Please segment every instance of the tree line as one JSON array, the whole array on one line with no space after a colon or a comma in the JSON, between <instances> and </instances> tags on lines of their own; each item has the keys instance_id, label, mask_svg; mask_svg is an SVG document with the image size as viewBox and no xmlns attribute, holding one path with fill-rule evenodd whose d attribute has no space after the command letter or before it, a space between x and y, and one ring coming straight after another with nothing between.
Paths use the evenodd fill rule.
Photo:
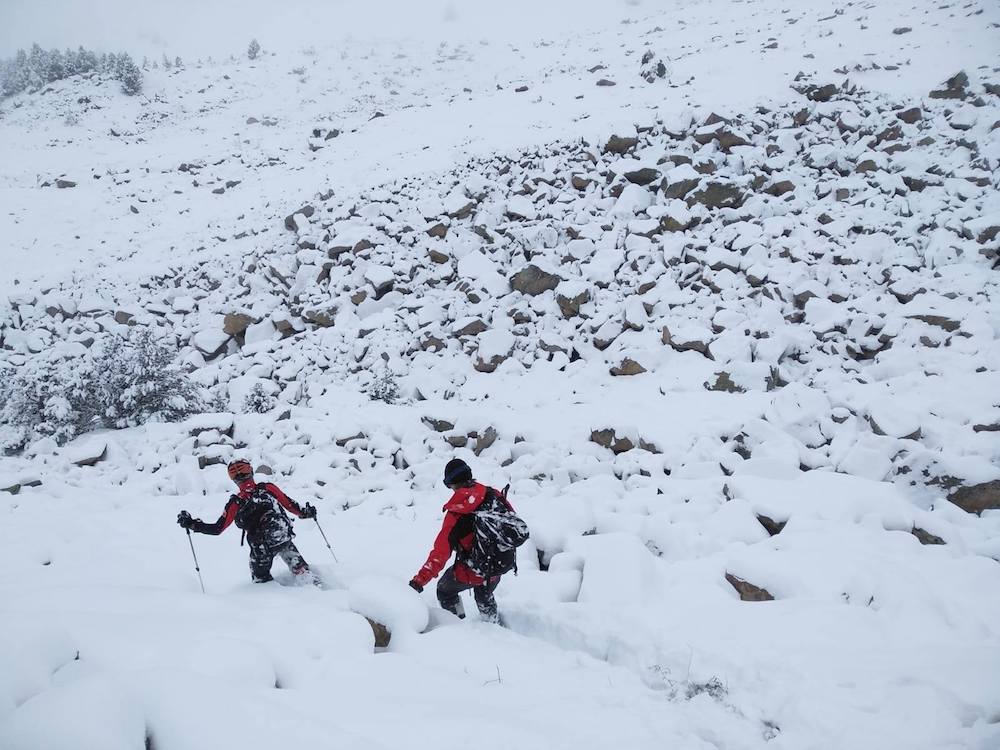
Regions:
<instances>
[{"instance_id":1,"label":"tree line","mask_svg":"<svg viewBox=\"0 0 1000 750\"><path fill-rule=\"evenodd\" d=\"M0 59L0 98L7 97L23 92L37 92L50 83L76 75L97 74L119 80L124 94L133 95L142 91L143 72L127 52L98 54L81 46L77 50L67 49L63 51L56 49L46 50L36 43L27 51L20 48L12 58Z\"/></svg>"}]
</instances>

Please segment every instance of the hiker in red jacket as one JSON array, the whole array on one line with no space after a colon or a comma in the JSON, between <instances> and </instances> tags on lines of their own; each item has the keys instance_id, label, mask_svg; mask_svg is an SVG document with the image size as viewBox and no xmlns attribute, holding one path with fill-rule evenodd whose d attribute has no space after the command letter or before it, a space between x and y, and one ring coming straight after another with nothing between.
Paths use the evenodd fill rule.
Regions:
<instances>
[{"instance_id":1,"label":"hiker in red jacket","mask_svg":"<svg viewBox=\"0 0 1000 750\"><path fill-rule=\"evenodd\" d=\"M293 574L299 577L310 573L309 567L293 543L294 532L286 510L301 518L315 518L317 509L308 503L301 507L272 483L255 483L251 464L244 460L236 460L228 465L228 474L239 488L237 494L231 495L219 519L211 524L192 517L187 511L180 511L177 521L185 529L211 535L220 535L233 521L245 534L250 550L250 565L253 582L261 583L273 580L270 571L275 556L280 556Z\"/></svg>"},{"instance_id":2,"label":"hiker in red jacket","mask_svg":"<svg viewBox=\"0 0 1000 750\"><path fill-rule=\"evenodd\" d=\"M465 614L459 593L472 587L475 600L483 620L499 624L497 605L493 594L503 573L486 577L474 570L475 565L471 559L474 539L472 513L488 503L497 507L499 512L508 511L512 514L513 510L502 494L475 481L469 466L461 459L453 459L445 466L444 483L454 494L443 507L444 520L427 560L408 585L420 593L442 570L455 552L457 561L443 573L437 587L437 596L441 607L464 619ZM509 556L513 562L513 549Z\"/></svg>"}]
</instances>

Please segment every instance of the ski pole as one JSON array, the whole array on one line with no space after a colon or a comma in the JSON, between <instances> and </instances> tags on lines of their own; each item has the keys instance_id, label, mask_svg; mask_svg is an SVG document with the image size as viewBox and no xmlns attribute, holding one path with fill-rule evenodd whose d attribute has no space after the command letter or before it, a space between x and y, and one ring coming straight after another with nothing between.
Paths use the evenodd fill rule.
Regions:
<instances>
[{"instance_id":1,"label":"ski pole","mask_svg":"<svg viewBox=\"0 0 1000 750\"><path fill-rule=\"evenodd\" d=\"M319 523L317 517L316 519L314 515L313 519L316 523L317 527L319 530L326 545L330 551L335 561L339 563L339 561L336 556L322 528Z\"/></svg>"},{"instance_id":2,"label":"ski pole","mask_svg":"<svg viewBox=\"0 0 1000 750\"><path fill-rule=\"evenodd\" d=\"M198 561L193 544L190 529L184 529L186 530L195 565L195 569L197 573L202 592L204 594L206 593L202 578Z\"/></svg>"}]
</instances>

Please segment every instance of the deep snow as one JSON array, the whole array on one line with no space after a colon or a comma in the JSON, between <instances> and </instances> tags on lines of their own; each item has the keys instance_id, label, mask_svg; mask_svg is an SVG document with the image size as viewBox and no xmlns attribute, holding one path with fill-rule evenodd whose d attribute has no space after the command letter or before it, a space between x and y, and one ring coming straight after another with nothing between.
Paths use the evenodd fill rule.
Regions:
<instances>
[{"instance_id":1,"label":"deep snow","mask_svg":"<svg viewBox=\"0 0 1000 750\"><path fill-rule=\"evenodd\" d=\"M259 381L279 399L271 415L207 414L185 422L86 435L61 449L46 441L1 462L0 535L0 748L430 747L995 748L1000 740L1000 511L971 515L945 500L949 478L969 484L1000 478L998 281L979 234L996 223L999 105L983 86L996 80L998 11L991 4L758 2L523 6L480 14L458 5L301 8L278 19L248 7L210 47L156 15L117 15L123 33L144 34L135 53L185 55L181 71L149 70L144 97L128 100L109 82L71 80L0 105L1 361L9 366L110 328L119 309L176 339L195 375L239 412L246 392ZM483 482L504 486L533 533L496 594L508 628L450 618L404 585L424 559L440 521L442 467L454 454L467 458ZM178 510L214 521L231 489L222 462L238 455L268 466L291 497L316 504L339 561L334 563L311 521L296 521L297 544L326 587L297 586L278 564L275 583L253 586L238 531L194 539L208 593L201 594ZM762 165L797 184L790 195L748 199L749 220L629 185L612 198L598 182L570 191L569 173L620 184L625 171L655 167L670 184L701 178L706 157L720 179L747 187ZM510 291L508 278L529 261L567 278L536 298ZM731 119L750 146L693 148L712 111ZM24 46L44 5L9 5L0 46ZM931 100L926 93L963 68L983 106ZM869 140L910 104L926 114L900 133L906 152ZM395 406L369 400L363 391L383 368L395 372L404 393ZM66 14L39 42L121 45L106 32L74 38ZM800 70L806 83L842 85L835 101L812 103L789 87ZM223 315L242 309L254 318L241 343L221 332ZM638 73L646 47L669 64L666 78L647 84ZM774 601L741 602L726 573L768 590ZM600 151L610 134L648 139L621 158ZM590 438L607 428L636 447L615 453ZM367 615L393 628L390 647L376 650ZM250 64L241 54L251 34L272 54ZM628 356L648 370L632 377L608 374ZM707 390L723 370L745 393ZM316 219L283 220L306 203L317 207ZM755 133L762 117L788 117L782 127ZM62 175L79 183L69 190L41 186ZM592 293L568 318L560 302ZM711 338L712 360L685 345ZM772 363L790 384L765 387ZM330 328L305 313L335 309ZM789 121L802 106L812 113L802 127ZM286 320L298 333L284 339L274 325ZM773 537L758 518L787 524ZM915 529L945 542L921 545ZM659 231L666 218L688 231ZM903 177L932 183L918 192ZM441 221L448 237L426 236Z\"/></svg>"}]
</instances>

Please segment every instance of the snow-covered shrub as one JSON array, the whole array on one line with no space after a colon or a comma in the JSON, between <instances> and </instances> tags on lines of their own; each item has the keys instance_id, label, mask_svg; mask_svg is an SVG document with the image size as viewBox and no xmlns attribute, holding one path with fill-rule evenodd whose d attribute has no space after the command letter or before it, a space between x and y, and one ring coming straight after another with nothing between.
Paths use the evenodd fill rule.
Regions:
<instances>
[{"instance_id":1,"label":"snow-covered shrub","mask_svg":"<svg viewBox=\"0 0 1000 750\"><path fill-rule=\"evenodd\" d=\"M399 387L394 375L388 368L384 368L375 378L369 387L368 392L369 397L373 400L379 400L389 404L395 403L399 395Z\"/></svg>"},{"instance_id":2,"label":"snow-covered shrub","mask_svg":"<svg viewBox=\"0 0 1000 750\"><path fill-rule=\"evenodd\" d=\"M256 60L260 53L261 47L258 41L254 37L249 44L247 52L248 59L252 60Z\"/></svg>"},{"instance_id":3,"label":"snow-covered shrub","mask_svg":"<svg viewBox=\"0 0 1000 750\"><path fill-rule=\"evenodd\" d=\"M243 401L243 409L244 413L250 413L263 414L271 411L276 405L277 401L274 395L265 390L261 383L256 383L246 394Z\"/></svg>"},{"instance_id":4,"label":"snow-covered shrub","mask_svg":"<svg viewBox=\"0 0 1000 750\"><path fill-rule=\"evenodd\" d=\"M0 380L0 447L5 452L20 450L38 438L51 437L61 444L95 425L99 422L98 407L92 393L93 363L88 357L73 357L68 359L56 353L46 353L32 358L12 372L4 373Z\"/></svg>"},{"instance_id":5,"label":"snow-covered shrub","mask_svg":"<svg viewBox=\"0 0 1000 750\"><path fill-rule=\"evenodd\" d=\"M94 356L94 372L93 385L96 397L101 409L101 422L108 427L129 427L152 421L177 421L206 409L206 401L200 390L176 364L176 349L162 340L156 339L150 329L131 329L126 336L111 335L99 344Z\"/></svg>"},{"instance_id":6,"label":"snow-covered shrub","mask_svg":"<svg viewBox=\"0 0 1000 750\"><path fill-rule=\"evenodd\" d=\"M117 63L114 72L114 77L121 82L122 92L129 96L139 93L142 89L143 79L143 75L141 70L127 53L122 53L117 58Z\"/></svg>"}]
</instances>

